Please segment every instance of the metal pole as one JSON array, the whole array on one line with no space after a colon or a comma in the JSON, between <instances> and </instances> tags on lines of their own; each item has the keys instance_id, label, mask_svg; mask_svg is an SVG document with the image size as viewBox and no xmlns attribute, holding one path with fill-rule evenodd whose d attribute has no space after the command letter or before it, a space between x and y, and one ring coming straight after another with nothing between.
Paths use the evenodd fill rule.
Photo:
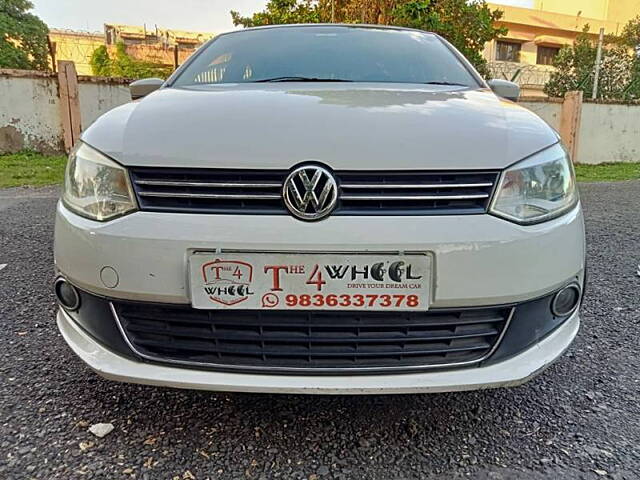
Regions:
<instances>
[{"instance_id":1,"label":"metal pole","mask_svg":"<svg viewBox=\"0 0 640 480\"><path fill-rule=\"evenodd\" d=\"M604 28L600 28L596 59L595 68L594 78L594 82L592 94L592 99L597 99L599 77L601 62L602 50L604 35Z\"/></svg>"}]
</instances>

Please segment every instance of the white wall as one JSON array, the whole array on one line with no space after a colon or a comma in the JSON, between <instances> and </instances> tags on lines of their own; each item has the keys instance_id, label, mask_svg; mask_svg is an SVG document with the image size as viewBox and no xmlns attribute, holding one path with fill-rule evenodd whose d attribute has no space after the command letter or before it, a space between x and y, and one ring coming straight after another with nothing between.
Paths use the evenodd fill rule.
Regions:
<instances>
[{"instance_id":1,"label":"white wall","mask_svg":"<svg viewBox=\"0 0 640 480\"><path fill-rule=\"evenodd\" d=\"M583 103L578 140L577 163L594 164L614 162L640 162L640 105L630 105L595 103ZM519 104L536 113L555 129L559 131L562 104L551 101L523 101Z\"/></svg>"},{"instance_id":2,"label":"white wall","mask_svg":"<svg viewBox=\"0 0 640 480\"><path fill-rule=\"evenodd\" d=\"M562 104L560 103L543 101L531 102L523 101L518 103L527 108L535 113L548 123L553 128L557 131L559 130Z\"/></svg>"},{"instance_id":3,"label":"white wall","mask_svg":"<svg viewBox=\"0 0 640 480\"><path fill-rule=\"evenodd\" d=\"M0 154L30 149L46 153L63 152L63 136L57 79L55 75L39 72L0 70ZM640 105L628 105L584 103L582 109L581 127L578 142L577 163L626 162L640 162ZM87 128L96 118L109 110L130 100L128 86L122 81L92 77L79 77L79 98L82 129ZM557 130L559 129L562 104L556 101L528 101L524 99L519 103L536 113Z\"/></svg>"},{"instance_id":4,"label":"white wall","mask_svg":"<svg viewBox=\"0 0 640 480\"><path fill-rule=\"evenodd\" d=\"M57 76L49 73L29 71L0 70L0 154L16 152L21 150L28 149L50 154L64 152L63 133ZM82 130L86 128L99 116L115 107L130 101L129 89L125 82L109 79L102 79L94 77L78 77L78 89Z\"/></svg>"},{"instance_id":5,"label":"white wall","mask_svg":"<svg viewBox=\"0 0 640 480\"><path fill-rule=\"evenodd\" d=\"M131 101L130 92L128 86L124 84L112 84L101 82L84 82L80 81L78 86L79 94L82 130L86 129L95 120L104 113L115 107Z\"/></svg>"},{"instance_id":6,"label":"white wall","mask_svg":"<svg viewBox=\"0 0 640 480\"><path fill-rule=\"evenodd\" d=\"M591 103L583 103L578 146L578 159L580 163L594 164L606 162L640 162L640 105L599 104Z\"/></svg>"},{"instance_id":7,"label":"white wall","mask_svg":"<svg viewBox=\"0 0 640 480\"><path fill-rule=\"evenodd\" d=\"M30 149L48 153L58 152L62 150L62 129L57 84L51 76L43 75L29 77L25 76L6 76L0 75L0 154Z\"/></svg>"}]
</instances>

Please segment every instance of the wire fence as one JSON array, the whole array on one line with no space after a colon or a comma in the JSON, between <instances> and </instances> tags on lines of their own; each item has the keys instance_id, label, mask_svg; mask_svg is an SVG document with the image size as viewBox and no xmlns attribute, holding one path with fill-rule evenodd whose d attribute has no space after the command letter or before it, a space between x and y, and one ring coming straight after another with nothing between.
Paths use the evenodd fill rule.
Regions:
<instances>
[{"instance_id":1,"label":"wire fence","mask_svg":"<svg viewBox=\"0 0 640 480\"><path fill-rule=\"evenodd\" d=\"M74 61L78 73L84 75L92 75L91 61L91 57L95 49L104 44L104 39L97 35L95 36L76 36L68 35L62 36L54 34L50 36L50 42L53 52L51 52L54 59L54 64L58 60L65 60Z\"/></svg>"},{"instance_id":2,"label":"wire fence","mask_svg":"<svg viewBox=\"0 0 640 480\"><path fill-rule=\"evenodd\" d=\"M53 32L49 37L51 64L53 71L57 61L62 60L74 61L79 75L92 75L91 57L97 48L106 45L103 35L96 34L57 33ZM132 59L162 66L175 68L186 60L197 48L169 45L162 43L156 44L130 44L126 46L126 52ZM115 55L116 45L107 45L109 56Z\"/></svg>"},{"instance_id":3,"label":"wire fence","mask_svg":"<svg viewBox=\"0 0 640 480\"><path fill-rule=\"evenodd\" d=\"M522 86L526 85L543 87L548 82L553 71L552 69L529 64L510 62L489 62L488 66L491 72L492 78L498 78L514 82Z\"/></svg>"}]
</instances>

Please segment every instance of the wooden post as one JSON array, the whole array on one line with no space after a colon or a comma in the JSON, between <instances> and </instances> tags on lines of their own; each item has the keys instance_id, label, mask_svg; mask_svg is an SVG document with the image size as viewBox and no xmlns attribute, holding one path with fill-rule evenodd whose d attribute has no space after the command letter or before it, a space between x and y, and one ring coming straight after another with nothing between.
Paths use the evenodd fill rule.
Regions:
<instances>
[{"instance_id":1,"label":"wooden post","mask_svg":"<svg viewBox=\"0 0 640 480\"><path fill-rule=\"evenodd\" d=\"M71 150L78 140L81 132L81 121L77 75L74 62L70 61L58 61L58 77L61 118L62 122L64 139L64 145L67 152Z\"/></svg>"},{"instance_id":2,"label":"wooden post","mask_svg":"<svg viewBox=\"0 0 640 480\"><path fill-rule=\"evenodd\" d=\"M174 61L174 70L176 70L179 66L179 58L178 45L174 45L173 53Z\"/></svg>"},{"instance_id":3,"label":"wooden post","mask_svg":"<svg viewBox=\"0 0 640 480\"><path fill-rule=\"evenodd\" d=\"M559 132L563 142L568 151L573 162L576 163L577 159L579 135L581 114L582 110L583 95L583 91L573 91L565 93L564 101L562 105Z\"/></svg>"}]
</instances>

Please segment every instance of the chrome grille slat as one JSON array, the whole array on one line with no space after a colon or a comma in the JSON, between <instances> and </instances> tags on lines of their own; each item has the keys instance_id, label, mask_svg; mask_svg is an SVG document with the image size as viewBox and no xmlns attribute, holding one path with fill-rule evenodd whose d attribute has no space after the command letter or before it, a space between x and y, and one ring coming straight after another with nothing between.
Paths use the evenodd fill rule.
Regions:
<instances>
[{"instance_id":1,"label":"chrome grille slat","mask_svg":"<svg viewBox=\"0 0 640 480\"><path fill-rule=\"evenodd\" d=\"M136 184L140 185L157 186L195 187L210 188L281 188L283 183L265 183L229 182L203 182L181 181L169 181L147 180L137 180Z\"/></svg>"},{"instance_id":2,"label":"chrome grille slat","mask_svg":"<svg viewBox=\"0 0 640 480\"><path fill-rule=\"evenodd\" d=\"M341 188L346 189L379 189L383 188L396 189L438 189L461 188L477 188L492 187L494 183L488 182L483 183L452 184L439 183L441 184L395 184L391 183L377 184L341 184Z\"/></svg>"},{"instance_id":3,"label":"chrome grille slat","mask_svg":"<svg viewBox=\"0 0 640 480\"><path fill-rule=\"evenodd\" d=\"M137 194L143 197L177 198L211 199L235 199L258 200L264 199L267 200L276 200L281 198L281 196L277 194L210 194L202 193L198 194L192 193L180 193L158 192L152 192L142 191Z\"/></svg>"},{"instance_id":4,"label":"chrome grille slat","mask_svg":"<svg viewBox=\"0 0 640 480\"><path fill-rule=\"evenodd\" d=\"M486 213L498 176L499 171L333 171L338 187L338 199L336 208L331 212L332 216L359 216L393 215L398 216L461 215ZM160 212L259 215L291 215L282 199L284 181L290 172L289 170L217 169L199 168L161 168L135 167L130 169L132 182L141 210Z\"/></svg>"},{"instance_id":5,"label":"chrome grille slat","mask_svg":"<svg viewBox=\"0 0 640 480\"><path fill-rule=\"evenodd\" d=\"M404 200L409 201L413 200L417 201L428 200L458 200L481 199L489 198L489 194L461 195L389 195L381 194L379 195L342 195L341 199L345 200L362 201L402 201Z\"/></svg>"}]
</instances>

